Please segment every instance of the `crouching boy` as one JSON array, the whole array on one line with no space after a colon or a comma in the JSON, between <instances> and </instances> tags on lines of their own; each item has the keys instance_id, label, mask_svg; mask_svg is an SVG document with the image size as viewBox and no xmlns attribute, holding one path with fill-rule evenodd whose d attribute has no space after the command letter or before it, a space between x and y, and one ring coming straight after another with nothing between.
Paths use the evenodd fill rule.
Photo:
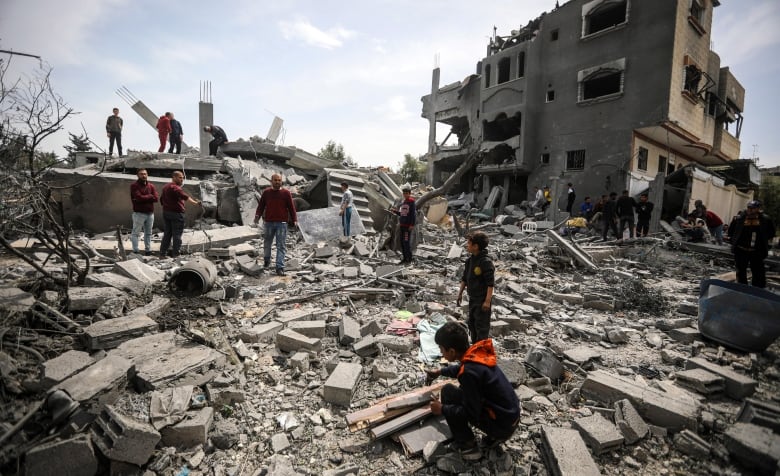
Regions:
<instances>
[{"instance_id":1,"label":"crouching boy","mask_svg":"<svg viewBox=\"0 0 780 476\"><path fill-rule=\"evenodd\" d=\"M483 456L471 427L476 427L486 434L482 441L484 447L490 447L509 439L517 428L520 418L520 403L509 381L497 365L497 360L491 339L484 339L469 347L467 332L463 326L455 322L448 322L435 333L435 340L444 358L450 362L459 361L458 365L451 365L438 370L427 371L429 379L433 380L441 375L458 379L460 387L450 384L445 385L441 391L441 400L433 399L430 404L431 412L435 415L444 415L453 436L452 448L458 450L464 460L478 460Z\"/></svg>"}]
</instances>

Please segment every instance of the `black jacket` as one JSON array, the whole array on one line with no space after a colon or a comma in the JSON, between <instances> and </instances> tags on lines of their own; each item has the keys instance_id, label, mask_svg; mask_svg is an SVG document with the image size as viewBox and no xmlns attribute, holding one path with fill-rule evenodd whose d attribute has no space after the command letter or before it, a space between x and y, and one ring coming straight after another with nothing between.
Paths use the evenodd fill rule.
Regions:
<instances>
[{"instance_id":1,"label":"black jacket","mask_svg":"<svg viewBox=\"0 0 780 476\"><path fill-rule=\"evenodd\" d=\"M775 235L775 227L771 217L763 213L758 215L758 224L756 236L753 246L751 246L751 239L746 233L746 228L751 229L745 225L747 215L746 211L741 211L730 223L728 232L733 252L739 249L747 251L757 251L765 256L768 254L769 244Z\"/></svg>"},{"instance_id":2,"label":"black jacket","mask_svg":"<svg viewBox=\"0 0 780 476\"><path fill-rule=\"evenodd\" d=\"M477 303L481 304L487 294L487 287L494 287L494 276L495 270L494 265L486 250L482 250L478 255L467 258L461 280L466 283L466 287L470 303Z\"/></svg>"},{"instance_id":3,"label":"black jacket","mask_svg":"<svg viewBox=\"0 0 780 476\"><path fill-rule=\"evenodd\" d=\"M636 203L633 197L627 196L622 196L617 199L616 204L616 214L621 218L626 218L630 217L633 218L634 214L634 210Z\"/></svg>"},{"instance_id":4,"label":"black jacket","mask_svg":"<svg viewBox=\"0 0 780 476\"><path fill-rule=\"evenodd\" d=\"M175 119L171 119L170 122L171 128L170 137L177 139L183 134L183 129L180 122L179 121Z\"/></svg>"}]
</instances>

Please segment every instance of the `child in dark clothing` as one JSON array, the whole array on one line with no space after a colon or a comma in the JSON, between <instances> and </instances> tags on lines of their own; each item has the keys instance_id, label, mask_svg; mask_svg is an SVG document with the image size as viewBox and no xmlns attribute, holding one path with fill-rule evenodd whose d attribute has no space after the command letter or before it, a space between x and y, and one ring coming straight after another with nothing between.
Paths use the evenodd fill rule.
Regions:
<instances>
[{"instance_id":1,"label":"child in dark clothing","mask_svg":"<svg viewBox=\"0 0 780 476\"><path fill-rule=\"evenodd\" d=\"M479 429L486 434L482 441L484 446L493 446L510 438L518 426L521 410L519 401L509 381L497 365L497 360L491 339L484 339L469 347L466 330L460 323L448 322L435 333L435 340L444 358L449 362L458 361L458 364L427 372L430 381L442 375L458 379L459 387L448 383L441 389L441 400L433 399L430 404L431 412L435 415L444 415L454 439L452 448L457 449L464 460L479 460L482 454L470 425Z\"/></svg>"},{"instance_id":2,"label":"child in dark clothing","mask_svg":"<svg viewBox=\"0 0 780 476\"><path fill-rule=\"evenodd\" d=\"M461 305L463 292L466 287L469 299L469 316L467 322L471 337L472 344L489 337L491 310L491 303L494 285L494 266L486 250L489 242L486 234L482 232L473 232L467 238L467 249L471 256L466 261L460 284L460 288L457 298L457 306Z\"/></svg>"}]
</instances>

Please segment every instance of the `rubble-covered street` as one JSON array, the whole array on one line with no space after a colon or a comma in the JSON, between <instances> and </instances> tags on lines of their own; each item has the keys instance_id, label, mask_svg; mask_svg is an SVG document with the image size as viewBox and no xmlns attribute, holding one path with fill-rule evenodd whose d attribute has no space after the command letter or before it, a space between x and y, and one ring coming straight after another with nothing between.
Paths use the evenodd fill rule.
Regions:
<instances>
[{"instance_id":1,"label":"rubble-covered street","mask_svg":"<svg viewBox=\"0 0 780 476\"><path fill-rule=\"evenodd\" d=\"M443 419L430 416L424 398L442 385L438 380L427 390L424 371L441 363L431 334L447 320L465 320L466 309L455 305L466 240L447 222L423 224L413 265L396 265L400 256L381 247L388 235L372 232L352 238L305 242L300 232L288 233L287 276L278 276L263 267L260 229L234 226L238 237L174 259L132 255L112 263L94 255L86 286L71 286L66 293L35 289L36 269L6 253L2 257L0 369L2 373L2 474L13 474L69 474L218 475L479 474L485 475L698 474L774 474L780 457L778 389L780 358L775 344L762 352L743 352L705 338L697 328L701 280L732 273L732 261L720 254L685 250L669 235L601 244L586 236L575 247L543 230L523 232L517 226L471 220L470 226L486 232L497 271L491 332L502 368L514 386L523 406L521 425L511 439L473 464L446 450L449 431ZM53 258L42 265L56 276L62 263ZM777 289L777 275L770 273L770 287Z\"/></svg>"}]
</instances>

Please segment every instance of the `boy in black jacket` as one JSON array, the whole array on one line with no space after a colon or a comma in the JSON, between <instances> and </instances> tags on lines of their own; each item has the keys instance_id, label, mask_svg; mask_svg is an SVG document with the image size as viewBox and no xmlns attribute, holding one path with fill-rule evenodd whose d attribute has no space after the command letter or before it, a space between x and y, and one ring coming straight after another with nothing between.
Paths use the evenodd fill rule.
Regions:
<instances>
[{"instance_id":1,"label":"boy in black jacket","mask_svg":"<svg viewBox=\"0 0 780 476\"><path fill-rule=\"evenodd\" d=\"M467 289L469 300L469 316L467 321L472 343L488 338L490 328L491 306L494 284L494 265L486 251L489 241L487 235L482 232L473 232L467 236L467 247L470 257L466 260L457 298L457 305L460 306L464 289Z\"/></svg>"},{"instance_id":2,"label":"boy in black jacket","mask_svg":"<svg viewBox=\"0 0 780 476\"><path fill-rule=\"evenodd\" d=\"M519 401L509 381L497 365L497 360L491 339L482 340L469 347L467 332L460 323L448 322L435 333L435 340L444 358L450 362L457 361L461 363L436 370L426 371L430 381L441 375L458 379L460 387L450 384L445 385L441 391L441 400L433 399L430 404L431 413L444 416L455 440L451 446L459 451L463 460L479 460L482 454L470 425L478 428L486 434L482 444L489 447L506 440L510 438L518 426L521 411Z\"/></svg>"}]
</instances>

